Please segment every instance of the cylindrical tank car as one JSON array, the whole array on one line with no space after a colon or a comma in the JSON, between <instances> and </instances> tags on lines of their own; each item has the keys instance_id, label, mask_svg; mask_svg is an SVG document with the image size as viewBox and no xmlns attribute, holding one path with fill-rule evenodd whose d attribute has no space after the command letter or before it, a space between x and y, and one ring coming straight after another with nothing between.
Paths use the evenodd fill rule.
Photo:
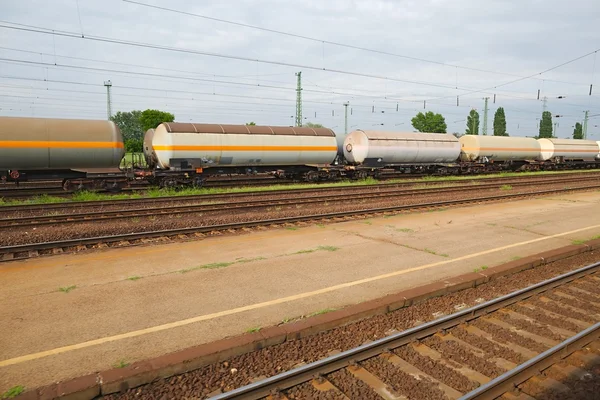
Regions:
<instances>
[{"instance_id":1,"label":"cylindrical tank car","mask_svg":"<svg viewBox=\"0 0 600 400\"><path fill-rule=\"evenodd\" d=\"M316 128L205 124L188 123L162 123L153 132L147 133L144 148L147 161L151 166L155 165L162 169L182 169L216 167L281 166L331 163L335 159L337 150L335 133L330 129Z\"/></svg>"},{"instance_id":2,"label":"cylindrical tank car","mask_svg":"<svg viewBox=\"0 0 600 400\"><path fill-rule=\"evenodd\" d=\"M461 161L476 161L480 162L493 161L535 161L539 160L540 154L540 145L537 140L532 138L516 137L492 136L464 135L459 139L461 146Z\"/></svg>"},{"instance_id":3,"label":"cylindrical tank car","mask_svg":"<svg viewBox=\"0 0 600 400\"><path fill-rule=\"evenodd\" d=\"M82 177L75 172L85 173L90 170L108 172L118 172L120 162L124 155L124 147L121 132L112 121L35 118L0 117L0 175L9 180L22 180L44 176L61 178Z\"/></svg>"},{"instance_id":4,"label":"cylindrical tank car","mask_svg":"<svg viewBox=\"0 0 600 400\"><path fill-rule=\"evenodd\" d=\"M460 145L458 139L452 135L448 134L397 132L391 132L355 130L348 135L344 142L344 157L350 164L369 165L417 164L453 163L460 157Z\"/></svg>"},{"instance_id":5,"label":"cylindrical tank car","mask_svg":"<svg viewBox=\"0 0 600 400\"><path fill-rule=\"evenodd\" d=\"M595 161L599 158L600 149L597 142L590 140L556 139L540 138L538 141L541 147L541 161L554 160L562 161L569 160Z\"/></svg>"}]
</instances>

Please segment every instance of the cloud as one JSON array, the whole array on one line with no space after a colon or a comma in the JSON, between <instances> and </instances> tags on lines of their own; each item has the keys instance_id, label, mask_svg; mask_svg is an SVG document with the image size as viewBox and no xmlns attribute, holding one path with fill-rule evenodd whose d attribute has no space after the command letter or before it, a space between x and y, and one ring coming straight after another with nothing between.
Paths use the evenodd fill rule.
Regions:
<instances>
[{"instance_id":1,"label":"cloud","mask_svg":"<svg viewBox=\"0 0 600 400\"><path fill-rule=\"evenodd\" d=\"M0 100L0 115L13 115L82 118L106 118L105 80L112 80L113 110L157 108L175 113L177 120L226 123L294 124L296 72L302 70L304 115L309 119L343 131L343 101L350 101L352 113L349 126L411 131L410 118L426 104L426 109L444 114L450 131L462 132L471 107L483 111L483 97L489 97L489 129L491 133L494 110L501 105L506 111L508 133L517 136L534 136L543 105L536 92L548 97L548 108L559 117L558 136L566 137L588 109L592 115L600 113L600 101L597 95L588 96L590 83L599 86L600 61L590 56L531 79L498 87L521 76L529 76L598 48L597 23L600 13L595 0L551 1L524 0L475 2L464 0L395 1L339 0L290 3L272 0L241 0L222 2L189 2L181 0L146 0L149 4L344 44L407 56L392 56L295 37L142 6L118 0L87 2L66 1L22 0L18 2L2 2L0 19L10 22L187 50L189 53L123 45L1 28L0 47L35 52L27 53L0 48L0 86L4 95ZM195 50L251 59L246 61L192 54ZM322 68L391 78L387 80L318 70ZM58 64L45 66L9 62L5 59ZM264 63L256 59L317 68L313 69ZM477 71L440 64L450 64L499 73ZM589 133L600 132L591 119ZM491 89L466 95L469 90ZM82 68L105 68L109 72Z\"/></svg>"}]
</instances>

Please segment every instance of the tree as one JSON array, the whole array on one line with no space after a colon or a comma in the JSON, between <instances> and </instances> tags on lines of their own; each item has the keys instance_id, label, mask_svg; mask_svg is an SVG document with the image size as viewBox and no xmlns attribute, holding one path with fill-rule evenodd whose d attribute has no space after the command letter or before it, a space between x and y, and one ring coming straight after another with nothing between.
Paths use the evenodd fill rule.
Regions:
<instances>
[{"instance_id":1,"label":"tree","mask_svg":"<svg viewBox=\"0 0 600 400\"><path fill-rule=\"evenodd\" d=\"M305 127L314 128L321 128L325 127L321 124L309 122L305 123L307 124L304 124Z\"/></svg>"},{"instance_id":2,"label":"tree","mask_svg":"<svg viewBox=\"0 0 600 400\"><path fill-rule=\"evenodd\" d=\"M494 116L493 129L493 135L496 136L509 136L506 132L506 120L504 111L503 107L499 107L496 111Z\"/></svg>"},{"instance_id":3,"label":"tree","mask_svg":"<svg viewBox=\"0 0 600 400\"><path fill-rule=\"evenodd\" d=\"M577 122L573 133L573 139L583 139L583 132L581 123Z\"/></svg>"},{"instance_id":4,"label":"tree","mask_svg":"<svg viewBox=\"0 0 600 400\"><path fill-rule=\"evenodd\" d=\"M173 122L175 117L174 115L170 113L157 110L147 109L141 113L140 120L141 125L144 132L150 129L154 129L159 125L164 122Z\"/></svg>"},{"instance_id":5,"label":"tree","mask_svg":"<svg viewBox=\"0 0 600 400\"><path fill-rule=\"evenodd\" d=\"M134 139L135 140L143 138L144 131L141 126L140 121L141 111L137 110L129 112L123 112L119 111L111 117L111 121L113 121L121 131L124 141L130 140Z\"/></svg>"},{"instance_id":6,"label":"tree","mask_svg":"<svg viewBox=\"0 0 600 400\"><path fill-rule=\"evenodd\" d=\"M119 129L122 134L126 152L141 152L143 147L143 141L144 131L140 122L141 111L137 110L134 110L130 112L118 112L111 117L111 119Z\"/></svg>"},{"instance_id":7,"label":"tree","mask_svg":"<svg viewBox=\"0 0 600 400\"><path fill-rule=\"evenodd\" d=\"M447 126L444 117L440 114L435 114L430 111L424 114L420 112L411 120L412 126L420 132L439 133L446 133Z\"/></svg>"},{"instance_id":8,"label":"tree","mask_svg":"<svg viewBox=\"0 0 600 400\"><path fill-rule=\"evenodd\" d=\"M479 114L476 110L472 109L469 114L467 118L467 127L465 133L465 134L472 135L478 135L479 129Z\"/></svg>"},{"instance_id":9,"label":"tree","mask_svg":"<svg viewBox=\"0 0 600 400\"><path fill-rule=\"evenodd\" d=\"M552 138L552 117L550 112L548 111L544 111L542 115L542 118L540 122L539 129L539 138Z\"/></svg>"},{"instance_id":10,"label":"tree","mask_svg":"<svg viewBox=\"0 0 600 400\"><path fill-rule=\"evenodd\" d=\"M248 126L256 126L256 123L252 121L253 122L249 122L244 125Z\"/></svg>"}]
</instances>

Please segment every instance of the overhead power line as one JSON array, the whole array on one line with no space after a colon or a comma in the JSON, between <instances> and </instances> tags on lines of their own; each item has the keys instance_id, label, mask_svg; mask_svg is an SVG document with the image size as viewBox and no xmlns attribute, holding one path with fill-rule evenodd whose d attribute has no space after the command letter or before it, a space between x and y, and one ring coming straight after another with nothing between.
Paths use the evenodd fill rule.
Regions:
<instances>
[{"instance_id":1,"label":"overhead power line","mask_svg":"<svg viewBox=\"0 0 600 400\"><path fill-rule=\"evenodd\" d=\"M477 93L484 93L498 88L534 77L543 74L574 62L589 56L597 53L600 49L595 50L590 52L552 67L540 72L524 77L497 85L483 89L477 90L468 91L464 93L459 94L458 97L464 96ZM448 95L430 99L426 101L431 101L454 97L456 95Z\"/></svg>"},{"instance_id":2,"label":"overhead power line","mask_svg":"<svg viewBox=\"0 0 600 400\"><path fill-rule=\"evenodd\" d=\"M449 89L457 89L456 86L434 83L389 77L378 75L313 66L279 61L267 60L218 53L201 51L168 46L157 45L148 43L137 42L100 36L82 35L75 32L63 31L59 31L37 26L13 23L6 21L0 21L1 22L19 26L13 26L0 24L0 28L67 37L72 38L101 42L145 48L155 49L188 54L193 54L219 58L261 63L275 65L341 74L382 80ZM457 88L461 90L472 90L467 88Z\"/></svg>"},{"instance_id":3,"label":"overhead power line","mask_svg":"<svg viewBox=\"0 0 600 400\"><path fill-rule=\"evenodd\" d=\"M171 12L223 23L277 34L330 45L347 48L405 59L438 65L458 69L517 77L521 77L520 75L509 73L469 67L432 60L401 54L395 53L343 43L282 31L243 23L208 16L184 11L145 3L131 0L121 0L125 2L159 10ZM557 81L553 81L568 84L586 85L588 84Z\"/></svg>"}]
</instances>

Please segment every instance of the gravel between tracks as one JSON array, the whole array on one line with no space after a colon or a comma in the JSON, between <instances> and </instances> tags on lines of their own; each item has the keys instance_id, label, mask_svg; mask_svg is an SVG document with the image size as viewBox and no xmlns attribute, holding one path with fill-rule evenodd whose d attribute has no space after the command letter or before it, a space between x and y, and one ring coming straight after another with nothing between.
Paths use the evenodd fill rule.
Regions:
<instances>
[{"instance_id":1,"label":"gravel between tracks","mask_svg":"<svg viewBox=\"0 0 600 400\"><path fill-rule=\"evenodd\" d=\"M308 337L235 357L228 361L209 365L194 371L155 382L123 393L105 396L107 400L126 399L160 399L164 396L180 398L195 396L203 398L216 390L223 389L228 390L250 383L252 379L262 376L270 376L293 368L300 363L308 363L327 356L333 350L345 351L368 341L387 336L391 328L400 331L433 319L434 312L453 313L457 304L475 305L483 300L491 299L597 261L600 256L600 251L592 251L509 276L501 277L481 286L430 300L383 315L375 316ZM454 336L483 349L485 354L479 357L450 342L442 342L433 336L423 342L437 349L444 347L452 350L450 358L468 364L471 368L494 378L503 372L501 368L491 366L490 362L496 357L502 357L515 363L526 362L524 357L513 351L466 332L460 325L450 331ZM398 377L397 368L391 365L396 378L390 377L392 386L405 391L408 387L417 390L410 381L406 382ZM335 381L346 382L351 378L341 373L330 378ZM571 325L568 321L560 320L560 326L566 329ZM428 398L437 398L440 393L433 391ZM526 307L510 306L515 311ZM373 367L379 369L382 359ZM367 362L366 369L374 366Z\"/></svg>"},{"instance_id":2,"label":"gravel between tracks","mask_svg":"<svg viewBox=\"0 0 600 400\"><path fill-rule=\"evenodd\" d=\"M459 200L506 194L524 194L539 191L537 188L526 187L513 190L498 190L497 188L478 191L475 197L471 192L461 193L447 193L441 199L439 194L432 193L423 195L414 195L410 197L400 197L381 199L349 199L346 203L334 202L289 205L281 206L264 206L251 209L235 211L224 209L219 211L201 212L186 214L172 214L147 217L91 222L82 222L66 224L45 225L38 227L12 227L2 234L2 246L10 246L71 239L86 238L119 234L146 232L179 228L197 227L220 224L253 221L268 218L279 218L308 215L322 213L354 211L378 207L387 207L453 200ZM564 183L543 187L547 190L564 188Z\"/></svg>"}]
</instances>

